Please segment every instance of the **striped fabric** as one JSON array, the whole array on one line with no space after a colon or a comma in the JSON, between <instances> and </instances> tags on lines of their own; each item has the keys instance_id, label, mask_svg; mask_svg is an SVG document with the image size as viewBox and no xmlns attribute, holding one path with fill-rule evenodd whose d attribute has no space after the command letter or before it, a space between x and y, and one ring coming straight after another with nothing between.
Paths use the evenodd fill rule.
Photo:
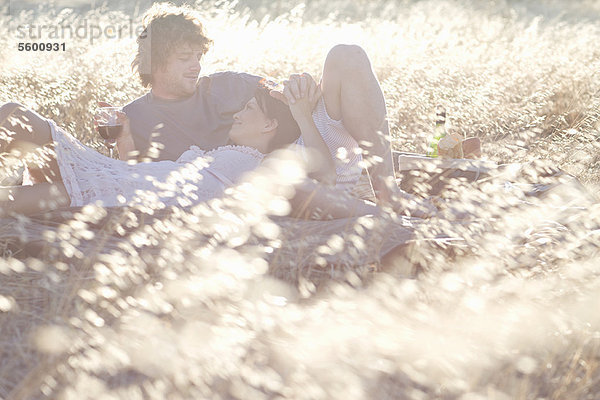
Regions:
<instances>
[{"instance_id":1,"label":"striped fabric","mask_svg":"<svg viewBox=\"0 0 600 400\"><path fill-rule=\"evenodd\" d=\"M362 151L357 142L346 129L342 123L342 121L334 120L328 115L323 98L321 97L318 102L312 115L315 124L330 151L331 155L336 162L336 172L337 174L336 187L342 189L350 189L359 181L362 172L362 168L359 164L362 159ZM302 135L295 143L299 145L298 148L302 151L302 155L306 160L306 154Z\"/></svg>"}]
</instances>

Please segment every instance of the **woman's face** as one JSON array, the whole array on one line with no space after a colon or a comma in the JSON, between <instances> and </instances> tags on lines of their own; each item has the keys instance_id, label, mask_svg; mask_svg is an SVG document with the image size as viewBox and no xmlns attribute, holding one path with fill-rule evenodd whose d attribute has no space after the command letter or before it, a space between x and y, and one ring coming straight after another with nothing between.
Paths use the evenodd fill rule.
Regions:
<instances>
[{"instance_id":1,"label":"woman's face","mask_svg":"<svg viewBox=\"0 0 600 400\"><path fill-rule=\"evenodd\" d=\"M255 148L262 144L266 138L265 133L270 131L274 128L273 121L266 116L259 106L254 97L246 103L243 109L233 115L233 124L229 133L230 139L236 144L250 146Z\"/></svg>"}]
</instances>

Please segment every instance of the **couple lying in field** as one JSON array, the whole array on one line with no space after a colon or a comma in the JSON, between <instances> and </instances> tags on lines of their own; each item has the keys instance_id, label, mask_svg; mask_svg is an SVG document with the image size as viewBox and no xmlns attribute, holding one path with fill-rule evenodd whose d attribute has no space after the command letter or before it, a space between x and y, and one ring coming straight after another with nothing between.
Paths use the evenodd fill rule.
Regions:
<instances>
[{"instance_id":1,"label":"couple lying in field","mask_svg":"<svg viewBox=\"0 0 600 400\"><path fill-rule=\"evenodd\" d=\"M243 174L255 168L274 150L291 146L299 156L314 166L291 200L292 208L299 204L325 210L332 218L379 213L381 208L347 194L360 178L364 160L378 204L415 216L425 217L435 212L435 208L426 201L403 192L396 185L383 95L366 54L360 47L340 44L331 50L326 58L320 85L309 74L293 75L284 84L282 90L260 77L244 73L226 72L200 77L201 58L212 42L205 36L201 22L191 9L166 5L155 5L144 17L145 30L137 40L138 48L133 64L144 86L152 88L147 94L125 106L118 116L125 129L117 139L120 160L107 157L82 144L51 121L16 103L4 104L0 110L0 124L7 135L0 137L0 153L18 150L24 154L49 146L54 148L39 166L28 166L34 185L0 188L0 213L13 212L29 214L65 206L80 206L100 201L105 206L129 205L153 200L161 207L173 205L186 206L222 196L225 189L238 183ZM153 161L137 162L129 158L150 153L149 149L160 150Z\"/></svg>"}]
</instances>

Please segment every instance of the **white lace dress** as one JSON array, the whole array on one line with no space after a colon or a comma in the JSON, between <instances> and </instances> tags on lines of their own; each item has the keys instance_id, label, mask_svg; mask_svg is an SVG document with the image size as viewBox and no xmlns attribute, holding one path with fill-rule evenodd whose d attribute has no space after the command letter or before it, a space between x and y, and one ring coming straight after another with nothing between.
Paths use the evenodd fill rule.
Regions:
<instances>
[{"instance_id":1,"label":"white lace dress","mask_svg":"<svg viewBox=\"0 0 600 400\"><path fill-rule=\"evenodd\" d=\"M104 207L140 204L160 208L173 205L188 206L221 196L226 188L237 183L243 174L256 168L265 156L257 150L244 146L224 146L205 152L194 145L175 161L164 161L130 164L125 161L109 158L86 146L59 127L53 122L49 120L62 179L71 200L71 206L80 206L100 202Z\"/></svg>"}]
</instances>

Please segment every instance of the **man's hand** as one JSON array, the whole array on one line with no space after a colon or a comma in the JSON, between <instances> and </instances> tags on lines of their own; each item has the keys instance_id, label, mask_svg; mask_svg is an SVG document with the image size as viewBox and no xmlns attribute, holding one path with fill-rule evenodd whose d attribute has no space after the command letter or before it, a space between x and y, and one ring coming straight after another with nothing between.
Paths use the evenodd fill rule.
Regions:
<instances>
[{"instance_id":1,"label":"man's hand","mask_svg":"<svg viewBox=\"0 0 600 400\"><path fill-rule=\"evenodd\" d=\"M136 151L130 127L130 122L126 114L122 111L117 111L117 122L123 125L122 133L116 139L116 146L118 150L119 159L123 160L136 159ZM103 102L98 102L98 107L112 107L109 103ZM95 129L98 130L98 123L95 118L94 123Z\"/></svg>"},{"instance_id":2,"label":"man's hand","mask_svg":"<svg viewBox=\"0 0 600 400\"><path fill-rule=\"evenodd\" d=\"M102 118L101 117L98 113L95 113L94 116L94 128L97 134L98 132L99 134L98 128L98 124L99 126L98 120ZM100 101L97 102L97 106L98 108L105 107L113 107L112 105L106 102Z\"/></svg>"},{"instance_id":3,"label":"man's hand","mask_svg":"<svg viewBox=\"0 0 600 400\"><path fill-rule=\"evenodd\" d=\"M113 107L112 105L106 102L100 101L97 102L97 107ZM94 117L94 127L97 133L98 133L98 115L95 114Z\"/></svg>"},{"instance_id":4,"label":"man's hand","mask_svg":"<svg viewBox=\"0 0 600 400\"><path fill-rule=\"evenodd\" d=\"M118 138L116 139L118 140L126 138L131 137L130 123L128 118L126 114L122 111L117 111L117 123L122 125L123 126L122 131Z\"/></svg>"},{"instance_id":5,"label":"man's hand","mask_svg":"<svg viewBox=\"0 0 600 400\"><path fill-rule=\"evenodd\" d=\"M116 138L117 141L127 137L131 136L129 120L126 114L122 111L117 111L117 123L122 125L123 127L121 134ZM100 101L97 103L98 107L114 107L110 104L105 102ZM96 114L94 117L94 127L97 133L98 131L98 122L99 116Z\"/></svg>"},{"instance_id":6,"label":"man's hand","mask_svg":"<svg viewBox=\"0 0 600 400\"><path fill-rule=\"evenodd\" d=\"M320 86L319 86L311 75L307 73L301 74L292 74L289 79L283 82L284 87L283 91L278 91L274 90L270 92L272 96L287 104L292 105L297 101L304 98L308 98L312 110L321 96L322 95Z\"/></svg>"}]
</instances>

